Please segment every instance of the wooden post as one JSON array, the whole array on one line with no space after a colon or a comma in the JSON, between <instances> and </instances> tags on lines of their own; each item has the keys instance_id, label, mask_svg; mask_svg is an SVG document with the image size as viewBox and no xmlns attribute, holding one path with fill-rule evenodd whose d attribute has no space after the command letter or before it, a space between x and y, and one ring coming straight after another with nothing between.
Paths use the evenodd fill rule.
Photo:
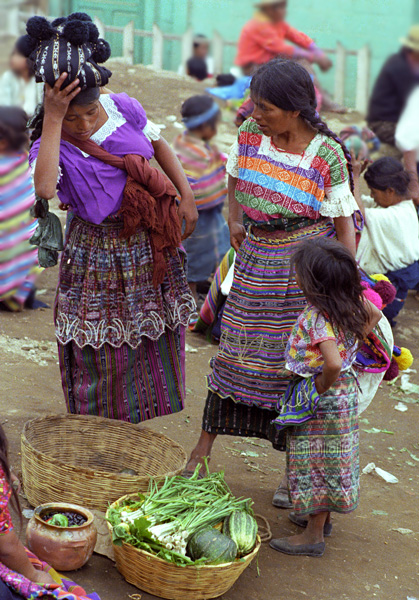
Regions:
<instances>
[{"instance_id":1,"label":"wooden post","mask_svg":"<svg viewBox=\"0 0 419 600\"><path fill-rule=\"evenodd\" d=\"M213 34L212 51L214 62L214 76L218 74L222 73L223 69L224 47L224 41L221 35L215 30L214 30Z\"/></svg>"},{"instance_id":2,"label":"wooden post","mask_svg":"<svg viewBox=\"0 0 419 600\"><path fill-rule=\"evenodd\" d=\"M357 111L364 114L367 112L368 105L369 91L370 66L371 58L370 47L366 45L358 51L357 58L357 67L356 90L356 101L355 106Z\"/></svg>"},{"instance_id":3,"label":"wooden post","mask_svg":"<svg viewBox=\"0 0 419 600\"><path fill-rule=\"evenodd\" d=\"M164 41L163 34L159 27L155 24L153 24L153 31L152 54L152 65L154 69L163 69L163 51Z\"/></svg>"},{"instance_id":4,"label":"wooden post","mask_svg":"<svg viewBox=\"0 0 419 600\"><path fill-rule=\"evenodd\" d=\"M345 82L346 60L346 54L344 46L338 41L336 48L335 80L334 91L334 101L339 104L344 104L345 96Z\"/></svg>"},{"instance_id":5,"label":"wooden post","mask_svg":"<svg viewBox=\"0 0 419 600\"><path fill-rule=\"evenodd\" d=\"M130 21L123 29L123 57L126 63L131 65L134 64L134 21Z\"/></svg>"},{"instance_id":6,"label":"wooden post","mask_svg":"<svg viewBox=\"0 0 419 600\"><path fill-rule=\"evenodd\" d=\"M19 18L19 6L9 7L8 6L6 19L7 21L7 32L9 35L18 36L20 35Z\"/></svg>"},{"instance_id":7,"label":"wooden post","mask_svg":"<svg viewBox=\"0 0 419 600\"><path fill-rule=\"evenodd\" d=\"M101 38L105 38L105 31L106 33L105 24L96 16L94 16L94 23L98 29L99 31L99 37Z\"/></svg>"},{"instance_id":8,"label":"wooden post","mask_svg":"<svg viewBox=\"0 0 419 600\"><path fill-rule=\"evenodd\" d=\"M189 28L182 37L181 46L181 58L182 64L185 68L185 74L186 72L186 64L189 58L191 58L193 50L193 43L194 33L192 28Z\"/></svg>"}]
</instances>

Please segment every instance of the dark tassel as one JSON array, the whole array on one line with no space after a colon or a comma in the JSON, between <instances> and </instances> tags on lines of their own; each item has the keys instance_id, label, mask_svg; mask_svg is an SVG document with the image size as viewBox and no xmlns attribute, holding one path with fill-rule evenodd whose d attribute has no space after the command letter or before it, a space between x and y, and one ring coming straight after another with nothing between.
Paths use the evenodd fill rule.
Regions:
<instances>
[{"instance_id":1,"label":"dark tassel","mask_svg":"<svg viewBox=\"0 0 419 600\"><path fill-rule=\"evenodd\" d=\"M44 17L38 16L34 16L29 19L26 26L27 33L32 37L39 40L47 40L53 37L56 33L50 22Z\"/></svg>"},{"instance_id":2,"label":"dark tassel","mask_svg":"<svg viewBox=\"0 0 419 600\"><path fill-rule=\"evenodd\" d=\"M77 46L79 46L89 41L89 28L87 23L82 21L72 20L66 23L63 30L63 34L66 39L71 43Z\"/></svg>"},{"instance_id":3,"label":"dark tassel","mask_svg":"<svg viewBox=\"0 0 419 600\"><path fill-rule=\"evenodd\" d=\"M111 54L111 49L109 43L101 38L97 40L95 49L92 55L92 59L97 63L104 63L110 58Z\"/></svg>"}]
</instances>

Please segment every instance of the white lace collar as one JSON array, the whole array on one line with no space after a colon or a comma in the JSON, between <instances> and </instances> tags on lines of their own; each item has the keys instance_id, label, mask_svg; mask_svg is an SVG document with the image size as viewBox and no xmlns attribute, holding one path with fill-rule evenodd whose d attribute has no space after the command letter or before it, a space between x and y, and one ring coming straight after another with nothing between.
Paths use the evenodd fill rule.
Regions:
<instances>
[{"instance_id":1,"label":"white lace collar","mask_svg":"<svg viewBox=\"0 0 419 600\"><path fill-rule=\"evenodd\" d=\"M126 120L119 111L114 101L109 94L100 94L99 100L107 115L108 119L101 128L92 135L90 139L99 145L100 145L120 127L126 123ZM88 157L88 154L80 150L84 157Z\"/></svg>"},{"instance_id":2,"label":"white lace collar","mask_svg":"<svg viewBox=\"0 0 419 600\"><path fill-rule=\"evenodd\" d=\"M310 165L313 157L317 155L319 148L323 142L323 134L317 133L308 145L306 149L303 153L299 154L290 153L280 149L275 146L272 141L272 138L264 135L262 135L262 141L260 146L259 153L264 155L276 161L284 161L291 166L304 166L306 167Z\"/></svg>"},{"instance_id":3,"label":"white lace collar","mask_svg":"<svg viewBox=\"0 0 419 600\"><path fill-rule=\"evenodd\" d=\"M121 126L126 123L126 120L120 112L110 94L100 94L99 100L101 104L108 116L108 119L101 128L92 135L90 139L100 145Z\"/></svg>"}]
</instances>

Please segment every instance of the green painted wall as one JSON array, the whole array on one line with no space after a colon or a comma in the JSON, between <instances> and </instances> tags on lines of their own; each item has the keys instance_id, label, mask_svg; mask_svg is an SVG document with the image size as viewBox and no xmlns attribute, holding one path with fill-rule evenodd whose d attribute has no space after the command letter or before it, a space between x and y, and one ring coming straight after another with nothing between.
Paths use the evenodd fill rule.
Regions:
<instances>
[{"instance_id":1,"label":"green painted wall","mask_svg":"<svg viewBox=\"0 0 419 600\"><path fill-rule=\"evenodd\" d=\"M289 0L288 21L314 38L321 47L333 48L338 40L348 48L356 50L369 43L372 53L372 83L385 59L399 47L399 38L405 35L411 24L419 21L419 0ZM50 0L50 14L56 14L80 9L98 16L107 24L123 25L133 18L137 28L151 30L154 21L166 33L183 33L189 25L197 33L202 33L211 37L214 28L227 40L236 40L244 23L253 15L253 0ZM173 41L165 43L164 67L176 71L180 61L180 44ZM346 100L349 106L354 103L356 65L355 58L348 58ZM151 62L151 40L136 39L135 60L147 64ZM115 56L121 53L121 35L108 35ZM234 48L226 48L224 69L228 70L234 59ZM322 82L333 91L333 72L321 75Z\"/></svg>"}]
</instances>

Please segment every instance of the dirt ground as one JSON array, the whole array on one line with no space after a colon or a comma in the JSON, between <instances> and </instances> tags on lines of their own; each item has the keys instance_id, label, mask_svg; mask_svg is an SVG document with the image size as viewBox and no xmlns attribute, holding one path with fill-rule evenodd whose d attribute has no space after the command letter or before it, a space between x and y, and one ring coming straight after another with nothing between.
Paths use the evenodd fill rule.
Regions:
<instances>
[{"instance_id":1,"label":"dirt ground","mask_svg":"<svg viewBox=\"0 0 419 600\"><path fill-rule=\"evenodd\" d=\"M265 543L260 552L258 577L256 564L251 565L223 600L297 600L308 598L315 600L405 600L409 597L419 598L419 546L418 505L419 439L418 435L419 393L405 394L396 387L384 384L373 403L361 418L361 469L371 462L397 476L399 483L388 484L376 475L361 475L362 496L359 509L351 516L335 516L333 535L327 541L327 551L321 560L287 556L274 552ZM65 411L55 349L52 308L15 314L0 313L0 398L1 420L11 444L12 462L18 469L20 461L20 434L26 419ZM266 442L224 437L216 441L211 469L225 469L227 480L235 494L254 499L256 512L264 515L269 521L274 537L283 537L294 533L296 528L287 520L287 511L280 511L271 505L272 494L284 470L285 457L271 448ZM178 116L181 101L202 89L201 85L139 67L114 66L113 91L125 91L141 100L151 119L166 126L164 134L170 142L180 129ZM204 376L208 370L208 361L217 349L198 336L189 333L187 342L194 351L187 353L187 402L185 412L150 422L147 426L166 435L183 444L187 452L192 449L199 433L205 394ZM105 600L127 599L139 591L124 581L110 560L95 555L84 568L74 574L74 578L90 592L95 591ZM419 357L417 334L419 324L417 299L410 295L395 332L396 342L410 348L415 356ZM57 267L43 273L39 280L40 299L52 307L57 276ZM230 114L226 114L220 130L219 143L226 150L235 137ZM401 400L408 409L400 413L394 408ZM347 115L340 120L347 123L356 121L356 115ZM418 374L411 373L411 382L419 384ZM142 600L148 600L153 597L141 592ZM340 126L333 118L332 127Z\"/></svg>"}]
</instances>

